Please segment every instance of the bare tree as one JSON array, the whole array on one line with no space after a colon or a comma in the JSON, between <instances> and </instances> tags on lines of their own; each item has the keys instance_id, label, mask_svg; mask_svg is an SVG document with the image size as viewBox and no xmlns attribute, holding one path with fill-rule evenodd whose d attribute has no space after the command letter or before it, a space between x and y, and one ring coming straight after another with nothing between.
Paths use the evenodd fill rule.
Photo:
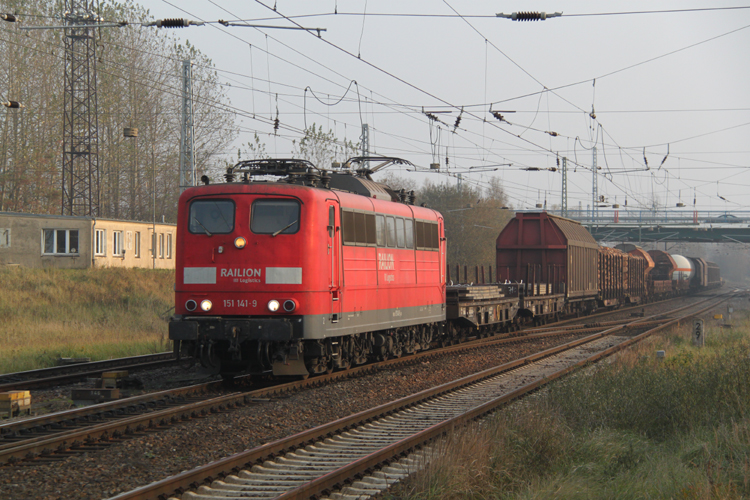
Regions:
<instances>
[{"instance_id":1,"label":"bare tree","mask_svg":"<svg viewBox=\"0 0 750 500\"><path fill-rule=\"evenodd\" d=\"M294 156L300 158L308 160L321 169L329 169L334 161L342 162L350 157L355 155L358 150L359 146L351 141L341 140L337 139L333 131L324 132L322 126L317 126L314 122L311 126L306 128L304 132L304 136L298 141L294 139L292 148Z\"/></svg>"},{"instance_id":2,"label":"bare tree","mask_svg":"<svg viewBox=\"0 0 750 500\"><path fill-rule=\"evenodd\" d=\"M450 265L487 266L495 264L495 243L498 235L514 214L506 205L505 198L499 179L491 179L486 186L477 187L452 185L448 183L438 184L426 182L418 194L418 198L428 206L441 212L444 218L447 242L447 260Z\"/></svg>"},{"instance_id":3,"label":"bare tree","mask_svg":"<svg viewBox=\"0 0 750 500\"><path fill-rule=\"evenodd\" d=\"M223 170L224 162L217 153L224 151L237 134L234 116L211 61L187 43L180 45L170 33L131 25L124 28L103 28L96 31L99 135L100 192L102 216L148 220L154 217L175 221L178 187L181 81L180 67L183 59L193 59L196 163L199 172ZM23 102L25 109L0 112L0 210L59 214L61 195L63 69L62 30L23 32L6 22L0 28L0 46L10 63L0 68L0 88L7 89L0 97ZM21 12L36 23L60 24L61 4L52 0L3 1L3 12ZM99 15L105 19L125 20L137 24L150 18L146 10L131 3L106 2L100 5ZM123 137L124 127L138 127L138 139Z\"/></svg>"}]
</instances>

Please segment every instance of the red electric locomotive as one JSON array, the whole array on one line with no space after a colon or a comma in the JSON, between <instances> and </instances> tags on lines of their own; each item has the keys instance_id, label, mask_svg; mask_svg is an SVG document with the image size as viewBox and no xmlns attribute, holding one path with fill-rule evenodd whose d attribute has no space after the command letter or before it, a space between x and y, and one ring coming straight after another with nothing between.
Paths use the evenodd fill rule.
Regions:
<instances>
[{"instance_id":1,"label":"red electric locomotive","mask_svg":"<svg viewBox=\"0 0 750 500\"><path fill-rule=\"evenodd\" d=\"M169 336L175 343L175 350L198 357L203 365L223 374L243 372L306 376L366 362L370 358L393 357L427 348L434 337L442 332L445 316L445 242L442 216L434 210L414 205L414 193L396 192L372 180L369 174L388 163L405 163L397 158L354 158L346 165L382 161L376 168L327 172L301 159L269 159L242 162L227 170L226 183L204 185L188 189L180 196L177 229L175 314L169 324Z\"/></svg>"}]
</instances>

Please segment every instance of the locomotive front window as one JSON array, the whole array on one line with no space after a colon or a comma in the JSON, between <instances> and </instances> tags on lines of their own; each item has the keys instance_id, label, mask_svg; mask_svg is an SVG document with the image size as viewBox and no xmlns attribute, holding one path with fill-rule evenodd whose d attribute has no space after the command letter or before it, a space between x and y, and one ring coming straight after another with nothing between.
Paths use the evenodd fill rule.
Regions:
<instances>
[{"instance_id":1,"label":"locomotive front window","mask_svg":"<svg viewBox=\"0 0 750 500\"><path fill-rule=\"evenodd\" d=\"M258 200L253 203L251 221L251 230L257 234L270 234L274 235L283 234L290 234L298 232L300 227L300 206L297 201L289 200Z\"/></svg>"},{"instance_id":2,"label":"locomotive front window","mask_svg":"<svg viewBox=\"0 0 750 500\"><path fill-rule=\"evenodd\" d=\"M205 234L209 236L213 234L227 234L232 232L234 228L234 213L235 211L234 202L227 200L200 200L191 202L189 216L189 232L196 234Z\"/></svg>"}]
</instances>

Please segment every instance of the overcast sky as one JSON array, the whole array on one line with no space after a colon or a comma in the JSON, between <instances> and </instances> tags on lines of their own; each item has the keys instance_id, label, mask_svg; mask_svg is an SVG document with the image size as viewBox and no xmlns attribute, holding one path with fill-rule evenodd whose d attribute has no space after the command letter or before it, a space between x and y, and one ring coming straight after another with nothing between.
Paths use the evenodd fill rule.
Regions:
<instances>
[{"instance_id":1,"label":"overcast sky","mask_svg":"<svg viewBox=\"0 0 750 500\"><path fill-rule=\"evenodd\" d=\"M513 208L533 208L536 203L561 204L562 172L523 170L556 168L556 156L569 158L568 207L591 205L593 146L597 147L599 195L630 209L647 208L653 204L674 209L678 201L701 210L750 210L750 56L750 12L749 3L726 1L560 1L520 2L469 0L393 1L301 0L184 0L172 2L153 0L143 3L155 18L181 17L214 23L174 31L212 59L229 96L243 134L227 155L236 158L236 145L248 142L256 131L271 156L287 157L305 127L315 123L333 131L338 138L359 141L363 122L370 126L370 153L402 157L417 165L419 173L396 168L395 174L423 181L456 183L459 172L465 184L485 185L489 177L500 177ZM518 11L563 12L563 16L536 22L518 22L494 16ZM218 20L324 29L320 37L304 31L221 26ZM624 14L627 12L720 8L690 12ZM441 122L432 122L421 110L437 115ZM430 163L440 163L440 172L429 172ZM279 116L279 134L274 134L273 119ZM489 110L499 111L505 121L497 120Z\"/></svg>"}]
</instances>

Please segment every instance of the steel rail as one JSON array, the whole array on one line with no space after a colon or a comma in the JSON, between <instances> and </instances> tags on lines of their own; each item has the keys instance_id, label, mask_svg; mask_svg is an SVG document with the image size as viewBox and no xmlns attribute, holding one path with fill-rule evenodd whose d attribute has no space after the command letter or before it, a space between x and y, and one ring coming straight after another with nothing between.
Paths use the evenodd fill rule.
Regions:
<instances>
[{"instance_id":1,"label":"steel rail","mask_svg":"<svg viewBox=\"0 0 750 500\"><path fill-rule=\"evenodd\" d=\"M66 422L74 422L79 419L96 418L103 414L126 410L140 406L151 406L167 400L196 396L221 388L221 382L210 382L202 384L189 386L146 394L97 404L18 420L11 420L0 424L0 450L3 446L3 438L24 431L29 431Z\"/></svg>"},{"instance_id":2,"label":"steel rail","mask_svg":"<svg viewBox=\"0 0 750 500\"><path fill-rule=\"evenodd\" d=\"M118 369L141 370L154 368L178 363L172 352L132 357L74 364L70 365L0 375L0 392L44 387L82 380L88 378L100 376L104 372ZM1 381L20 377L33 377L20 380Z\"/></svg>"}]
</instances>

